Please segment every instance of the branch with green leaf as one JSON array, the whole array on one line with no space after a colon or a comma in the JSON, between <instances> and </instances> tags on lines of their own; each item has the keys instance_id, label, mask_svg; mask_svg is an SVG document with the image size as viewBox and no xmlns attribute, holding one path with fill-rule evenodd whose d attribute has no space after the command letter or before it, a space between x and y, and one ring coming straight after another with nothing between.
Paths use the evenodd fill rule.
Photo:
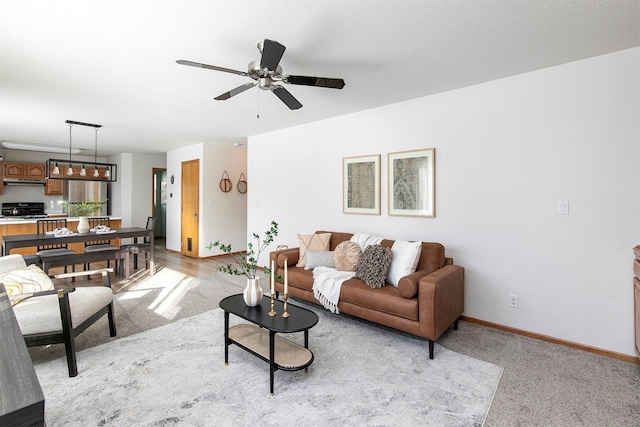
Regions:
<instances>
[{"instance_id":1,"label":"branch with green leaf","mask_svg":"<svg viewBox=\"0 0 640 427\"><path fill-rule=\"evenodd\" d=\"M255 241L255 247L253 242L248 242L246 252L233 253L232 248L230 244L224 244L217 241L208 245L206 248L210 250L215 247L219 248L223 253L231 255L236 265L228 264L217 268L218 270L231 275L244 275L250 279L256 279L257 263L261 253L270 245L278 234L278 223L271 220L270 229L266 231L264 239L261 239L260 235L253 233L252 235ZM265 275L271 275L270 268L264 266Z\"/></svg>"},{"instance_id":2,"label":"branch with green leaf","mask_svg":"<svg viewBox=\"0 0 640 427\"><path fill-rule=\"evenodd\" d=\"M100 201L91 201L73 202L71 203L67 201L63 201L63 210L69 214L69 216L83 217L87 217L100 211L102 206L107 202L107 199Z\"/></svg>"}]
</instances>

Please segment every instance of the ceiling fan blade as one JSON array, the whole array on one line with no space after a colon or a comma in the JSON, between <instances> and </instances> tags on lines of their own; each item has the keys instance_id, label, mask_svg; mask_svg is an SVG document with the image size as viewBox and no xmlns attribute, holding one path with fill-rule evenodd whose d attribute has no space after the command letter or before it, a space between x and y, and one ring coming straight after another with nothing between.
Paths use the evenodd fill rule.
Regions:
<instances>
[{"instance_id":1,"label":"ceiling fan blade","mask_svg":"<svg viewBox=\"0 0 640 427\"><path fill-rule=\"evenodd\" d=\"M275 71L285 51L285 46L281 45L276 41L265 39L262 48L262 55L260 64L262 68L266 68L272 71Z\"/></svg>"},{"instance_id":2,"label":"ceiling fan blade","mask_svg":"<svg viewBox=\"0 0 640 427\"><path fill-rule=\"evenodd\" d=\"M302 107L302 104L287 91L284 87L280 86L276 86L274 85L272 89L271 88L272 92L292 110L298 109Z\"/></svg>"},{"instance_id":3,"label":"ceiling fan blade","mask_svg":"<svg viewBox=\"0 0 640 427\"><path fill-rule=\"evenodd\" d=\"M283 81L290 84L314 86L330 88L338 89L342 89L345 85L344 79L334 78L314 77L310 76L288 75L283 77Z\"/></svg>"},{"instance_id":4,"label":"ceiling fan blade","mask_svg":"<svg viewBox=\"0 0 640 427\"><path fill-rule=\"evenodd\" d=\"M224 100L228 99L245 91L257 85L257 83L247 83L245 84L240 86L227 92L215 97L215 100Z\"/></svg>"},{"instance_id":5,"label":"ceiling fan blade","mask_svg":"<svg viewBox=\"0 0 640 427\"><path fill-rule=\"evenodd\" d=\"M208 69L225 72L239 75L244 76L249 75L245 72L226 68L194 62L186 60L176 60L178 64L191 66L195 67Z\"/></svg>"}]
</instances>

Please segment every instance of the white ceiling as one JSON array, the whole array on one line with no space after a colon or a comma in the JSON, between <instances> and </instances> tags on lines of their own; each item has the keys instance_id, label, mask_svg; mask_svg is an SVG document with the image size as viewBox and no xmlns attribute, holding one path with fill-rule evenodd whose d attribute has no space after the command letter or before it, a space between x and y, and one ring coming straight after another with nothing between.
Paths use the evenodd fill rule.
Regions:
<instances>
[{"instance_id":1,"label":"white ceiling","mask_svg":"<svg viewBox=\"0 0 640 427\"><path fill-rule=\"evenodd\" d=\"M0 0L0 139L69 147L67 119L104 125L99 132L99 156L120 152L159 153L197 143L245 143L248 136L350 113L638 46L640 41L640 0L563 1L559 0L504 1L492 0L367 1L327 0L228 1L62 0ZM248 63L261 57L255 45L267 37L288 47L280 64L286 74L344 78L346 85L342 90L290 85L286 88L305 106L292 112L274 94L254 88L223 102L213 98L252 79L236 75L175 64L176 60L183 59L245 71ZM73 145L93 152L94 132L90 127L73 127Z\"/></svg>"}]
</instances>

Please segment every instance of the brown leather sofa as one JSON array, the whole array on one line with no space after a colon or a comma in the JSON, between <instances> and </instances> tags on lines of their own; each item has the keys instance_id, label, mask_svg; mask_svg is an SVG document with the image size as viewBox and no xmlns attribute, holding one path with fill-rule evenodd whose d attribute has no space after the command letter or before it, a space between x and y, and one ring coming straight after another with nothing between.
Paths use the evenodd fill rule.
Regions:
<instances>
[{"instance_id":1,"label":"brown leather sofa","mask_svg":"<svg viewBox=\"0 0 640 427\"><path fill-rule=\"evenodd\" d=\"M457 329L458 321L464 309L464 268L453 264L453 259L445 257L445 248L442 244L423 242L419 261L416 272L400 279L397 288L388 284L380 288L372 288L359 279L355 278L345 281L342 286L338 306L340 312L383 325L427 339L429 344L429 357L433 359L435 341L452 325ZM295 266L299 258L299 247L270 252L270 260L275 262L276 272L280 277L284 277L284 263L287 258L289 296L318 304L313 292L313 271ZM350 239L353 234L340 232L319 231L315 233L331 233L329 250L333 251L339 243ZM395 241L382 239L381 246L391 247ZM276 281L276 292L283 292L283 283Z\"/></svg>"}]
</instances>

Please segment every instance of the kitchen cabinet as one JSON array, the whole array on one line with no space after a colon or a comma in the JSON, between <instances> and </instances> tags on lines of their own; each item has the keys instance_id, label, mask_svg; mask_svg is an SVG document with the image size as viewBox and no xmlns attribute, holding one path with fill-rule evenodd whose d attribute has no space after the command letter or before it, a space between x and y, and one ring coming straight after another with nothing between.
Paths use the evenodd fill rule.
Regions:
<instances>
[{"instance_id":1,"label":"kitchen cabinet","mask_svg":"<svg viewBox=\"0 0 640 427\"><path fill-rule=\"evenodd\" d=\"M47 195L64 195L65 185L65 181L57 179L47 179L45 183L44 194Z\"/></svg>"},{"instance_id":2,"label":"kitchen cabinet","mask_svg":"<svg viewBox=\"0 0 640 427\"><path fill-rule=\"evenodd\" d=\"M41 163L6 162L3 162L3 178L16 179L22 179L45 180L45 165Z\"/></svg>"}]
</instances>

